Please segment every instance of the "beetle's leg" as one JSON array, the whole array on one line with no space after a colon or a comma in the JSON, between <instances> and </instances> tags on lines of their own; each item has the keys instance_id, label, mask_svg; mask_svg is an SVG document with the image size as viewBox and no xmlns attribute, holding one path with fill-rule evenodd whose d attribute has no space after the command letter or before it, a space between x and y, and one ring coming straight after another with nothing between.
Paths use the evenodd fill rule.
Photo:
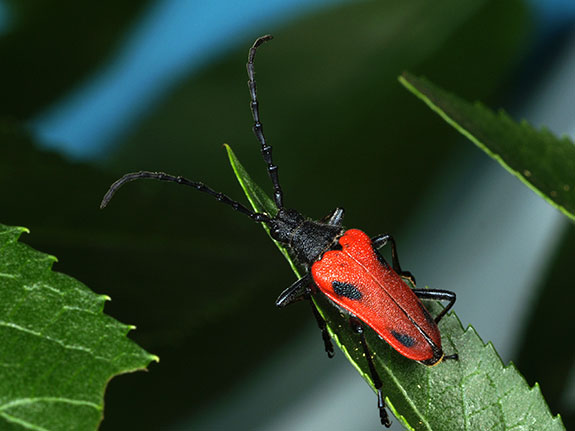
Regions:
<instances>
[{"instance_id":1,"label":"beetle's leg","mask_svg":"<svg viewBox=\"0 0 575 431\"><path fill-rule=\"evenodd\" d=\"M303 277L295 282L289 287L282 292L276 301L276 306L283 308L284 307L291 304L305 299L309 296L310 292L310 286L311 280L309 274Z\"/></svg>"},{"instance_id":2,"label":"beetle's leg","mask_svg":"<svg viewBox=\"0 0 575 431\"><path fill-rule=\"evenodd\" d=\"M430 289L412 289L418 298L423 299L429 299L443 301L449 301L442 311L435 317L435 321L437 324L452 307L456 300L456 295L454 292L446 290Z\"/></svg>"},{"instance_id":3,"label":"beetle's leg","mask_svg":"<svg viewBox=\"0 0 575 431\"><path fill-rule=\"evenodd\" d=\"M334 350L330 335L327 329L326 323L324 319L319 312L313 300L309 294L308 299L312 309L315 318L319 328L321 331L322 338L324 343L325 350L327 354L330 359L334 357Z\"/></svg>"},{"instance_id":4,"label":"beetle's leg","mask_svg":"<svg viewBox=\"0 0 575 431\"><path fill-rule=\"evenodd\" d=\"M344 214L344 209L342 208L337 208L322 220L325 223L331 225L337 226L341 226Z\"/></svg>"},{"instance_id":5,"label":"beetle's leg","mask_svg":"<svg viewBox=\"0 0 575 431\"><path fill-rule=\"evenodd\" d=\"M392 266L395 272L396 272L403 278L408 279L415 287L416 283L415 277L408 271L403 271L400 265L397 251L397 247L394 239L391 235L387 234L383 234L375 236L371 240L373 246L376 250L386 245L388 241L391 243L392 261Z\"/></svg>"},{"instance_id":6,"label":"beetle's leg","mask_svg":"<svg viewBox=\"0 0 575 431\"><path fill-rule=\"evenodd\" d=\"M363 326L361 321L355 317L350 317L349 321L352 329L355 332L359 335L360 340L368 365L372 381L377 392L379 413L381 422L385 427L390 427L391 423L386 410L385 401L381 390L382 386L381 380L373 363L372 356L370 352L365 338Z\"/></svg>"},{"instance_id":7,"label":"beetle's leg","mask_svg":"<svg viewBox=\"0 0 575 431\"><path fill-rule=\"evenodd\" d=\"M442 311L434 318L436 325L453 306L456 300L456 295L453 291L434 289L412 289L418 298L423 299L429 299L443 301L449 301ZM447 355L443 356L443 360L458 360L458 354L456 352L455 354Z\"/></svg>"},{"instance_id":8,"label":"beetle's leg","mask_svg":"<svg viewBox=\"0 0 575 431\"><path fill-rule=\"evenodd\" d=\"M282 292L276 301L276 306L283 308L288 305L303 300L308 300L311 306L312 311L322 335L325 350L329 358L334 357L334 349L331 340L331 338L327 330L327 326L325 321L317 309L311 297L311 287L313 282L308 274L295 282L288 288Z\"/></svg>"}]
</instances>

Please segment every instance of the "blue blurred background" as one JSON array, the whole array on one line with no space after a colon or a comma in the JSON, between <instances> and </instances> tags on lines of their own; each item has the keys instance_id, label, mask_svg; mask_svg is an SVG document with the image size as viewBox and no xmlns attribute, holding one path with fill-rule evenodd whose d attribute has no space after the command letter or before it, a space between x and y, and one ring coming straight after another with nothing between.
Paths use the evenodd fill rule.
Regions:
<instances>
[{"instance_id":1,"label":"blue blurred background","mask_svg":"<svg viewBox=\"0 0 575 431\"><path fill-rule=\"evenodd\" d=\"M90 7L63 0L58 6L10 1L0 2L0 48L3 54L0 130L5 154L0 175L4 205L1 223L29 226L34 234L26 241L60 258L59 268L114 299L106 311L122 321L138 325L132 337L163 360L148 373L119 377L109 385L103 429L379 429L373 393L341 355L331 362L324 358L320 338L308 309L275 311L272 301L294 277L259 228L199 195L154 184L139 184L122 191L106 213L97 211L99 198L118 174L138 169L163 170L203 180L241 200L220 144L228 142L261 185L268 181L252 135L244 64L248 47L256 36L270 32L277 38L260 51L257 67L262 114L281 172L287 203L318 219L337 205L347 208L347 225L361 227L370 233L391 232L399 241L403 265L416 274L420 283L457 292L456 312L464 324L473 324L485 341L492 341L505 362L514 360L531 385L538 380L554 414L561 413L567 426L575 424L575 346L571 343L574 326L569 307L575 298L571 268L575 252L575 232L566 219L458 135L398 85L395 77L407 68L470 100L477 99L560 134L575 135L575 3L569 0L500 2L485 0L467 4L444 0L430 7L424 2L284 1L167 0L117 3L106 0Z\"/></svg>"}]
</instances>

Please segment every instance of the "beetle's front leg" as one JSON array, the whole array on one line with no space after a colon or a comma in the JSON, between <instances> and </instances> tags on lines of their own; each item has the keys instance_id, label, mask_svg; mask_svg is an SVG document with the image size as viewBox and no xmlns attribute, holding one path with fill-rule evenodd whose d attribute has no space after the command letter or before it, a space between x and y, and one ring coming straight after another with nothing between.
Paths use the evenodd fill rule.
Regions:
<instances>
[{"instance_id":1,"label":"beetle's front leg","mask_svg":"<svg viewBox=\"0 0 575 431\"><path fill-rule=\"evenodd\" d=\"M308 300L311 306L312 311L322 335L325 350L329 358L334 357L334 350L329 333L327 329L327 325L317 308L311 297L313 282L309 274L298 280L282 292L276 301L276 306L284 308L283 307L302 300Z\"/></svg>"}]
</instances>

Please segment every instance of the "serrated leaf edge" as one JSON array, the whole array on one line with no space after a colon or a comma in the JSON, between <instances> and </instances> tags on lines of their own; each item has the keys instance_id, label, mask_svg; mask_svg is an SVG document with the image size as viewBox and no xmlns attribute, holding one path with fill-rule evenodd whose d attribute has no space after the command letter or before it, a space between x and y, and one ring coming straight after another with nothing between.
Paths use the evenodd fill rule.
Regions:
<instances>
[{"instance_id":1,"label":"serrated leaf edge","mask_svg":"<svg viewBox=\"0 0 575 431\"><path fill-rule=\"evenodd\" d=\"M15 245L25 247L42 259L49 263L43 270L54 276L59 276L72 279L80 286L88 290L95 300L99 300L100 304L99 311L70 306L63 306L68 309L74 309L96 315L101 315L115 321L114 329L119 330L124 338L135 326L122 323L103 313L104 303L112 298L108 296L96 294L79 281L68 275L53 270L53 263L59 261L56 257L37 250L24 243L20 242L20 238L23 233L31 233L26 227L2 225L5 230L0 235L8 236L5 246ZM56 402L93 407L100 413L100 424L104 417L104 401L102 392L101 405L92 402L79 399L70 399L63 397L35 397L23 398L11 401L0 406L0 416L12 423L17 424L34 431L52 431L9 414L5 410L10 408L37 402ZM64 348L88 352L94 359L109 363L109 358L101 357L83 346L70 345L41 333L9 322L0 321L0 325L12 328L36 336L40 336L44 339L59 344ZM148 366L152 361L159 362L159 357L148 352L138 346L141 353L122 353L113 359L124 356L140 358L144 361L148 361ZM120 375L140 371L147 371L147 366L117 371L106 380L104 391L106 390L110 381ZM0 273L0 277L14 278L12 274L4 274Z\"/></svg>"},{"instance_id":2,"label":"serrated leaf edge","mask_svg":"<svg viewBox=\"0 0 575 431\"><path fill-rule=\"evenodd\" d=\"M440 107L436 104L409 81L407 77L412 76L405 72L398 77L399 82L417 97L425 103L431 110L435 112L447 123L472 142L495 160L511 174L516 177L535 193L541 197L551 205L559 210L567 217L575 221L575 215L566 208L533 184L528 179L524 174L514 169L509 165L499 155L495 153L466 129L454 120ZM497 114L505 120L515 122L504 110L500 109ZM559 138L547 130L540 129L539 131L549 133L557 139L566 140L573 144L573 142L566 136ZM488 107L477 101L473 104L486 110L491 111ZM538 130L530 125L526 120L522 120L521 125L527 125L535 130Z\"/></svg>"}]
</instances>

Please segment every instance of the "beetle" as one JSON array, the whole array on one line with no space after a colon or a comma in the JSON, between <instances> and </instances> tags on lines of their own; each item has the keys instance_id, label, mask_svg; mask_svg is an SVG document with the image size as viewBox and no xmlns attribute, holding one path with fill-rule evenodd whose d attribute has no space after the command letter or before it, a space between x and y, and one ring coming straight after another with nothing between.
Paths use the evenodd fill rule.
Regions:
<instances>
[{"instance_id":1,"label":"beetle","mask_svg":"<svg viewBox=\"0 0 575 431\"><path fill-rule=\"evenodd\" d=\"M254 122L253 131L258 141L274 191L274 201L278 210L275 215L255 211L200 182L160 172L141 171L127 174L112 184L102 200L101 208L106 207L118 189L128 182L141 179L151 179L170 182L192 187L213 197L255 221L267 225L272 238L289 247L299 263L307 269L307 273L280 294L275 304L280 308L304 300L309 302L321 332L325 350L330 358L335 354L326 323L313 301L314 296L321 295L348 317L350 326L357 335L367 362L371 378L377 393L377 401L381 423L388 428L391 423L386 411L381 379L376 369L364 332L367 326L404 357L429 366L436 365L445 359L458 359L457 354L444 355L438 323L452 307L456 299L455 293L447 290L416 289L414 276L401 268L394 238L388 234L371 237L359 229L345 229L342 224L344 213L343 208L337 208L320 222L303 216L299 211L284 207L277 166L272 160L272 148L267 142L260 117L256 87L254 61L258 47L273 37L267 34L257 39L248 52L247 68L251 110ZM446 300L447 304L434 319L419 299ZM391 266L378 251L388 243L391 247Z\"/></svg>"}]
</instances>

